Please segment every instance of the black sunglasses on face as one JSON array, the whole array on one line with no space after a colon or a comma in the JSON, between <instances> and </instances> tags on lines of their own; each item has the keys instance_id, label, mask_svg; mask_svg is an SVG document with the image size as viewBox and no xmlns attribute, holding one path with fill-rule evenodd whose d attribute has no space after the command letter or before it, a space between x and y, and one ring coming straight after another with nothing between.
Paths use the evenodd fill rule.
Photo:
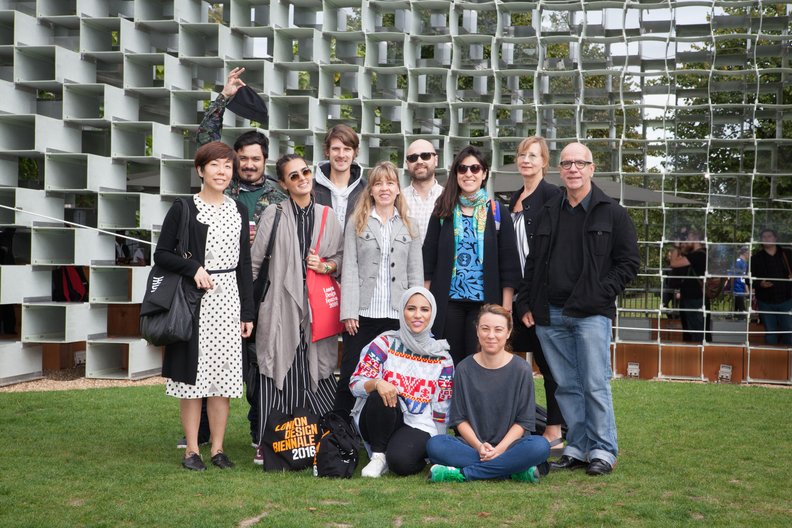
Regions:
<instances>
[{"instance_id":1,"label":"black sunglasses on face","mask_svg":"<svg viewBox=\"0 0 792 528\"><path fill-rule=\"evenodd\" d=\"M294 182L301 178L301 177L306 178L310 178L312 174L312 170L306 166L299 170L291 173L287 177L290 181Z\"/></svg>"},{"instance_id":2,"label":"black sunglasses on face","mask_svg":"<svg viewBox=\"0 0 792 528\"><path fill-rule=\"evenodd\" d=\"M469 169L472 174L477 174L481 171L483 167L479 164L475 164L469 165L459 164L456 169L457 174L461 175L466 173Z\"/></svg>"},{"instance_id":3,"label":"black sunglasses on face","mask_svg":"<svg viewBox=\"0 0 792 528\"><path fill-rule=\"evenodd\" d=\"M412 154L406 156L406 160L411 163L415 163L419 157L423 160L426 161L430 160L433 156L436 156L436 153L432 152L423 152L419 154L418 153Z\"/></svg>"}]
</instances>

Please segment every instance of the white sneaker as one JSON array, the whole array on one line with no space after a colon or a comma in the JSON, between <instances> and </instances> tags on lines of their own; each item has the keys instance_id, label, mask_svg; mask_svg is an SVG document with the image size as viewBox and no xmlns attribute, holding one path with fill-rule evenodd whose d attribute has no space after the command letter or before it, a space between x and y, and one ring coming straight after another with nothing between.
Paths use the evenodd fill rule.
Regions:
<instances>
[{"instance_id":1,"label":"white sneaker","mask_svg":"<svg viewBox=\"0 0 792 528\"><path fill-rule=\"evenodd\" d=\"M362 469L361 474L362 477L377 478L388 472L388 468L385 453L373 453L370 462Z\"/></svg>"}]
</instances>

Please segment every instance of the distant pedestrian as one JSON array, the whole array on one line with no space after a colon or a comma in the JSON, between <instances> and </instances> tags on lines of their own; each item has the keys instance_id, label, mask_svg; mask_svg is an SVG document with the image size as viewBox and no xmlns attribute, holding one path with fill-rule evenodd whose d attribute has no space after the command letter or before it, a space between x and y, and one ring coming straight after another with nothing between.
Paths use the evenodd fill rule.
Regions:
<instances>
[{"instance_id":1,"label":"distant pedestrian","mask_svg":"<svg viewBox=\"0 0 792 528\"><path fill-rule=\"evenodd\" d=\"M761 233L762 248L756 251L751 259L750 266L754 289L756 293L760 318L765 328L765 343L769 345L792 345L792 265L792 251L777 245L778 235L773 229L765 228Z\"/></svg>"}]
</instances>

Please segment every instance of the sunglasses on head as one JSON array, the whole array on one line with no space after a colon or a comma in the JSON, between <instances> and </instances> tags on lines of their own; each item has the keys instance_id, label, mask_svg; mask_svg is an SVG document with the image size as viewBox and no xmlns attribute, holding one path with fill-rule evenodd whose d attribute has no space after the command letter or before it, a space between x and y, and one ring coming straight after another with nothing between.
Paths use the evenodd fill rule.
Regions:
<instances>
[{"instance_id":1,"label":"sunglasses on head","mask_svg":"<svg viewBox=\"0 0 792 528\"><path fill-rule=\"evenodd\" d=\"M423 152L419 154L417 153L411 154L406 156L406 160L411 163L415 163L419 157L423 160L426 161L430 160L433 156L436 156L436 153L432 152Z\"/></svg>"},{"instance_id":2,"label":"sunglasses on head","mask_svg":"<svg viewBox=\"0 0 792 528\"><path fill-rule=\"evenodd\" d=\"M457 174L465 174L469 170L473 174L477 174L483 169L482 165L478 164L473 164L469 165L459 164L456 169Z\"/></svg>"},{"instance_id":3,"label":"sunglasses on head","mask_svg":"<svg viewBox=\"0 0 792 528\"><path fill-rule=\"evenodd\" d=\"M299 170L300 171L295 171L288 174L287 177L290 181L294 182L301 178L310 178L312 175L312 170L306 166Z\"/></svg>"}]
</instances>

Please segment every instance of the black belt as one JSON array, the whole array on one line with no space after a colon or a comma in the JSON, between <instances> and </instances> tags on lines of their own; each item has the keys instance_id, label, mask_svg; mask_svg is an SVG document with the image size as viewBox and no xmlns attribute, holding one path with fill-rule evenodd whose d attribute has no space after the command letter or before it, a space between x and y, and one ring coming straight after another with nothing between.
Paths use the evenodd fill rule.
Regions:
<instances>
[{"instance_id":1,"label":"black belt","mask_svg":"<svg viewBox=\"0 0 792 528\"><path fill-rule=\"evenodd\" d=\"M235 272L237 268L230 268L232 269L216 270L207 270L207 273L212 274L222 274L226 273Z\"/></svg>"}]
</instances>

